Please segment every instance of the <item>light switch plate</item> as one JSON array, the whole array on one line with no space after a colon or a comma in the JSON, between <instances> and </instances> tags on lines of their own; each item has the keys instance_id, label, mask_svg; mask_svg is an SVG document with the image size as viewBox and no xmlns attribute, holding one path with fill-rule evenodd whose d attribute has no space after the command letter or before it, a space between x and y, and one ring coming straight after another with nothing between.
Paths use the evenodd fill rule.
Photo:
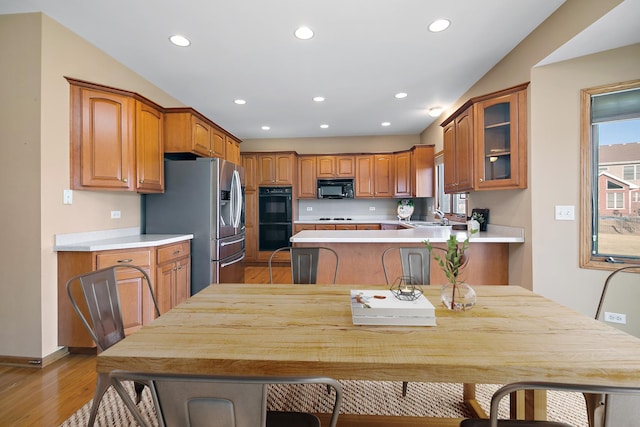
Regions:
<instances>
[{"instance_id":1,"label":"light switch plate","mask_svg":"<svg viewBox=\"0 0 640 427\"><path fill-rule=\"evenodd\" d=\"M556 204L555 209L555 220L575 220L575 206L569 205L565 205L561 206Z\"/></svg>"},{"instance_id":2,"label":"light switch plate","mask_svg":"<svg viewBox=\"0 0 640 427\"><path fill-rule=\"evenodd\" d=\"M72 190L68 189L64 189L66 190L63 190L63 204L72 204L73 202L73 194Z\"/></svg>"},{"instance_id":3,"label":"light switch plate","mask_svg":"<svg viewBox=\"0 0 640 427\"><path fill-rule=\"evenodd\" d=\"M120 219L121 217L121 211L111 211L111 219Z\"/></svg>"}]
</instances>

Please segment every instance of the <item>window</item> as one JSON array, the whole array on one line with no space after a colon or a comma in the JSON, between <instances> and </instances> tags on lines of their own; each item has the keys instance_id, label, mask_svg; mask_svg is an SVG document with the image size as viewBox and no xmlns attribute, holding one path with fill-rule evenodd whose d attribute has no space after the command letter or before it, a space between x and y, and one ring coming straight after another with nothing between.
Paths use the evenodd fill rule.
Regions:
<instances>
[{"instance_id":1,"label":"window","mask_svg":"<svg viewBox=\"0 0 640 427\"><path fill-rule=\"evenodd\" d=\"M447 214L462 216L467 217L467 193L453 194L444 194L444 152L438 152L435 157L436 179L435 178L436 194L435 207Z\"/></svg>"},{"instance_id":2,"label":"window","mask_svg":"<svg viewBox=\"0 0 640 427\"><path fill-rule=\"evenodd\" d=\"M614 268L607 262L615 261L640 264L640 156L640 80L582 90L581 168L583 172L581 189L583 214L580 226L580 263L581 267Z\"/></svg>"}]
</instances>

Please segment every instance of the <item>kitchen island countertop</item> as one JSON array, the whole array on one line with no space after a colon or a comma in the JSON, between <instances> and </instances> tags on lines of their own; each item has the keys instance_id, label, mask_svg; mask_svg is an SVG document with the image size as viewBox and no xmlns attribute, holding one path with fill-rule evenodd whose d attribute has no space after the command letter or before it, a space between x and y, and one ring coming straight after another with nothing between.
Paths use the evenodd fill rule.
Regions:
<instances>
[{"instance_id":1,"label":"kitchen island countertop","mask_svg":"<svg viewBox=\"0 0 640 427\"><path fill-rule=\"evenodd\" d=\"M447 241L451 233L455 233L459 241L465 239L470 234L465 230L452 230L451 226L431 226L427 227L410 228L395 230L304 230L292 236L290 240L293 243L381 243L420 243L427 240L434 243ZM486 232L480 232L470 237L470 242L485 243L524 243L524 230L520 228L488 224Z\"/></svg>"}]
</instances>

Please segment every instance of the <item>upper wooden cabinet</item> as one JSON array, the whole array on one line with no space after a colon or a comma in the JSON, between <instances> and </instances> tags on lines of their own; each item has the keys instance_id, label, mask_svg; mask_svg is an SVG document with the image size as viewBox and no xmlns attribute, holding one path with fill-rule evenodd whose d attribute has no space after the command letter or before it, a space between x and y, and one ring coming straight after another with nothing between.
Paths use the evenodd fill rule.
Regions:
<instances>
[{"instance_id":1,"label":"upper wooden cabinet","mask_svg":"<svg viewBox=\"0 0 640 427\"><path fill-rule=\"evenodd\" d=\"M355 161L355 157L352 155L325 155L321 156L316 156L317 162L317 178L350 178L355 177L356 172Z\"/></svg>"},{"instance_id":2,"label":"upper wooden cabinet","mask_svg":"<svg viewBox=\"0 0 640 427\"><path fill-rule=\"evenodd\" d=\"M372 155L359 155L355 156L356 165L355 192L355 197L393 197L394 193L394 154L374 154Z\"/></svg>"},{"instance_id":3,"label":"upper wooden cabinet","mask_svg":"<svg viewBox=\"0 0 640 427\"><path fill-rule=\"evenodd\" d=\"M71 188L79 190L112 190L137 191L143 193L162 192L164 188L163 171L163 115L161 107L134 93L68 78L70 84L71 110Z\"/></svg>"},{"instance_id":4,"label":"upper wooden cabinet","mask_svg":"<svg viewBox=\"0 0 640 427\"><path fill-rule=\"evenodd\" d=\"M434 157L435 151L433 145L417 145L408 151L398 152L394 154L394 197L398 198L405 197L433 197L434 193Z\"/></svg>"},{"instance_id":5,"label":"upper wooden cabinet","mask_svg":"<svg viewBox=\"0 0 640 427\"><path fill-rule=\"evenodd\" d=\"M225 136L226 142L225 155L225 159L232 162L236 164L241 164L240 147L240 141L233 138L228 135Z\"/></svg>"},{"instance_id":6,"label":"upper wooden cabinet","mask_svg":"<svg viewBox=\"0 0 640 427\"><path fill-rule=\"evenodd\" d=\"M160 193L164 191L164 166L163 159L164 155L163 142L164 115L159 109L140 101L136 101L136 158L137 186L139 192L150 193Z\"/></svg>"},{"instance_id":7,"label":"upper wooden cabinet","mask_svg":"<svg viewBox=\"0 0 640 427\"><path fill-rule=\"evenodd\" d=\"M294 152L278 152L276 153L264 153L258 154L258 185L293 185L294 178L295 156Z\"/></svg>"},{"instance_id":8,"label":"upper wooden cabinet","mask_svg":"<svg viewBox=\"0 0 640 427\"><path fill-rule=\"evenodd\" d=\"M475 106L476 139L475 146L477 153L475 158L476 190L487 189L526 188L527 184L526 111L526 89L521 89L514 92L494 97L478 102Z\"/></svg>"},{"instance_id":9,"label":"upper wooden cabinet","mask_svg":"<svg viewBox=\"0 0 640 427\"><path fill-rule=\"evenodd\" d=\"M316 156L299 156L297 160L298 166L298 183L297 190L298 198L314 199L317 198L317 168Z\"/></svg>"},{"instance_id":10,"label":"upper wooden cabinet","mask_svg":"<svg viewBox=\"0 0 640 427\"><path fill-rule=\"evenodd\" d=\"M480 190L526 188L527 184L527 153L526 94L528 83L471 99L442 123L444 141L444 188L446 193L456 193Z\"/></svg>"},{"instance_id":11,"label":"upper wooden cabinet","mask_svg":"<svg viewBox=\"0 0 640 427\"><path fill-rule=\"evenodd\" d=\"M188 108L172 108L165 111L165 144L164 149L166 153L190 153L204 157L224 157L224 147L225 143L224 134L214 127L205 117L198 114L195 110Z\"/></svg>"},{"instance_id":12,"label":"upper wooden cabinet","mask_svg":"<svg viewBox=\"0 0 640 427\"><path fill-rule=\"evenodd\" d=\"M256 191L258 186L257 177L258 162L257 158L257 154L249 153L242 153L241 156L241 163L244 169L245 175L245 191Z\"/></svg>"}]
</instances>

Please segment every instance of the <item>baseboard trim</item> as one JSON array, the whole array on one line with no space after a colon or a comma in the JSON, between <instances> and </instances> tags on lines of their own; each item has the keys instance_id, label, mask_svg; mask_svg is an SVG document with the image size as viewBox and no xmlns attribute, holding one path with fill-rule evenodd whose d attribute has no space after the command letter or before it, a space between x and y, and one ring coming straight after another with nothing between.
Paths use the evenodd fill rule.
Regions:
<instances>
[{"instance_id":1,"label":"baseboard trim","mask_svg":"<svg viewBox=\"0 0 640 427\"><path fill-rule=\"evenodd\" d=\"M6 356L0 355L0 365L7 366L22 367L37 368L41 368L45 367L69 354L68 349L64 347L42 358L34 358L22 357Z\"/></svg>"}]
</instances>

